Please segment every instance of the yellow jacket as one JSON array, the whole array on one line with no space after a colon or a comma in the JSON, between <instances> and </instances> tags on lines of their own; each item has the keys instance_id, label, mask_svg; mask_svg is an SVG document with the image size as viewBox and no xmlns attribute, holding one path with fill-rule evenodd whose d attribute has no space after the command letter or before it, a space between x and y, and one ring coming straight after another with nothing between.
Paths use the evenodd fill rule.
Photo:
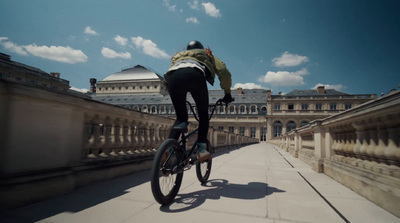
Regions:
<instances>
[{"instance_id":1,"label":"yellow jacket","mask_svg":"<svg viewBox=\"0 0 400 223\"><path fill-rule=\"evenodd\" d=\"M214 84L215 74L217 74L220 81L220 85L221 89L223 89L225 93L230 93L230 90L232 82L231 78L231 74L224 63L219 59L213 55L210 50L207 55L206 50L202 49L194 49L180 52L174 55L171 60L171 67L177 62L181 60L188 59L192 59L197 61L206 67L209 72L206 72L206 80L212 85ZM168 75L168 71L167 73L164 75Z\"/></svg>"}]
</instances>

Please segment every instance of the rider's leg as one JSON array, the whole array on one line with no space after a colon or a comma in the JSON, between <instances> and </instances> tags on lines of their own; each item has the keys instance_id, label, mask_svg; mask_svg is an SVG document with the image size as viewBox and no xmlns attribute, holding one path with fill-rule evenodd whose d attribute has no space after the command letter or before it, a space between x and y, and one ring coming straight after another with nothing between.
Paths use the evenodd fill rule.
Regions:
<instances>
[{"instance_id":1,"label":"rider's leg","mask_svg":"<svg viewBox=\"0 0 400 223\"><path fill-rule=\"evenodd\" d=\"M191 88L190 92L192 96L195 101L198 111L199 121L199 128L197 144L198 146L198 160L201 162L210 158L211 154L206 150L207 142L207 137L209 125L208 108L209 101L208 92L206 81L204 75L200 70L192 77L195 79L196 85Z\"/></svg>"},{"instance_id":2,"label":"rider's leg","mask_svg":"<svg viewBox=\"0 0 400 223\"><path fill-rule=\"evenodd\" d=\"M187 88L187 77L186 72L182 72L186 69L179 69L166 76L166 79L168 83L168 88L172 103L173 103L177 119L174 124L174 126L183 122L188 122L188 116L186 104L186 96L188 91ZM171 129L169 137L170 138L178 139L180 133L176 132Z\"/></svg>"}]
</instances>

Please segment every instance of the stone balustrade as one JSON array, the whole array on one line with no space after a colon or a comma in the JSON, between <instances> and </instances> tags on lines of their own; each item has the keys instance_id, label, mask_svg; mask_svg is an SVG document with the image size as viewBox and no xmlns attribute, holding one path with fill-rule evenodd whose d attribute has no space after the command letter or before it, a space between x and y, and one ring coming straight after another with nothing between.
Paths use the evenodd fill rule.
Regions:
<instances>
[{"instance_id":1,"label":"stone balustrade","mask_svg":"<svg viewBox=\"0 0 400 223\"><path fill-rule=\"evenodd\" d=\"M308 125L276 138L270 141L309 164L316 171L323 172L392 213L400 218L400 210L397 206L400 202L400 91L394 91L382 97L366 103L354 108L321 120L315 120Z\"/></svg>"},{"instance_id":2,"label":"stone balustrade","mask_svg":"<svg viewBox=\"0 0 400 223\"><path fill-rule=\"evenodd\" d=\"M160 143L168 137L170 128L175 123L173 119L136 111L95 101L82 94L52 91L19 83L0 80L0 210L29 203L65 193L98 180L109 179L136 171L150 168L155 153ZM233 133L210 129L209 134L210 143L217 151L251 143L257 143L258 139L237 135ZM196 138L196 134L188 141L188 146L194 145ZM198 126L190 123L189 130L194 130Z\"/></svg>"}]
</instances>

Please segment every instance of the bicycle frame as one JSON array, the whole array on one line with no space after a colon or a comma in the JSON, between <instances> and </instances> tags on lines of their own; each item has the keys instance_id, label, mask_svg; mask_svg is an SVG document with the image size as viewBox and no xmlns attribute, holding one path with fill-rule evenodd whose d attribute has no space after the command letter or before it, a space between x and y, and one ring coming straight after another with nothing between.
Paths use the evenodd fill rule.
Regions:
<instances>
[{"instance_id":1,"label":"bicycle frame","mask_svg":"<svg viewBox=\"0 0 400 223\"><path fill-rule=\"evenodd\" d=\"M199 129L197 127L196 129L186 134L185 133L181 133L181 139L179 142L183 151L184 151L184 156L182 160L183 161L185 161L189 159L193 153L196 147L196 145L195 143L189 151L190 152L186 152L186 144L188 139L197 133ZM221 99L215 102L217 103L208 106L210 110L210 108L212 108L209 115L209 120L211 120L217 106L219 105L223 106L223 100ZM197 114L194 109L196 106L191 104L189 101L186 101L186 102L189 106L196 120L199 121L199 116L198 118Z\"/></svg>"}]
</instances>

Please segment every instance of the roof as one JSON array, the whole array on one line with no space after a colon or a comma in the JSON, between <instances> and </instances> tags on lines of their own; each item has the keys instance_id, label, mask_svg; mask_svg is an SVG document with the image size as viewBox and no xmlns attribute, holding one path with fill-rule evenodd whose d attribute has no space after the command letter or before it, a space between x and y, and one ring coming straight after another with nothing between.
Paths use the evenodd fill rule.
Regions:
<instances>
[{"instance_id":1,"label":"roof","mask_svg":"<svg viewBox=\"0 0 400 223\"><path fill-rule=\"evenodd\" d=\"M93 100L101 101L107 103L120 105L125 104L172 104L172 102L169 95L162 96L161 94L103 94L99 95L92 95ZM267 97L266 90L262 89L254 89L250 90L244 89L243 94L239 94L235 91L231 92L232 96L235 100L232 104L266 104L266 99ZM209 90L209 104L215 103L219 99L223 98L224 94L224 90ZM189 102L194 102L189 92L187 99Z\"/></svg>"},{"instance_id":2,"label":"roof","mask_svg":"<svg viewBox=\"0 0 400 223\"><path fill-rule=\"evenodd\" d=\"M150 80L148 79L162 80L163 78L159 75L151 70L145 67L140 65L136 65L136 66L130 68L124 69L121 71L110 75L103 79L102 81L118 81L127 80L131 81L138 80Z\"/></svg>"},{"instance_id":3,"label":"roof","mask_svg":"<svg viewBox=\"0 0 400 223\"><path fill-rule=\"evenodd\" d=\"M282 96L292 97L311 96L345 96L349 95L349 94L338 91L334 89L325 89L323 94L319 93L318 92L316 89L313 89L309 90L294 90Z\"/></svg>"}]
</instances>

